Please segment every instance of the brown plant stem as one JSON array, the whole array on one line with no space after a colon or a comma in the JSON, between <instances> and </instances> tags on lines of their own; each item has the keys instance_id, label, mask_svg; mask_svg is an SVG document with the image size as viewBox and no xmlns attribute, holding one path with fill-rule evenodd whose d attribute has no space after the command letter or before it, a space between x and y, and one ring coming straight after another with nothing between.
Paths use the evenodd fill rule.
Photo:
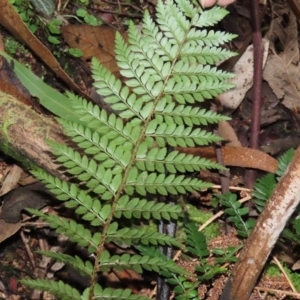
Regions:
<instances>
[{"instance_id":1,"label":"brown plant stem","mask_svg":"<svg viewBox=\"0 0 300 300\"><path fill-rule=\"evenodd\" d=\"M252 113L250 133L250 148L258 149L259 147L260 119L261 113L261 102L262 104L261 95L262 78L263 56L263 49L261 29L260 23L259 10L259 0L251 0L250 3L251 23L252 27L252 32L254 63L253 91L252 108ZM256 171L252 170L246 170L246 184L248 188L252 188L256 178Z\"/></svg>"}]
</instances>

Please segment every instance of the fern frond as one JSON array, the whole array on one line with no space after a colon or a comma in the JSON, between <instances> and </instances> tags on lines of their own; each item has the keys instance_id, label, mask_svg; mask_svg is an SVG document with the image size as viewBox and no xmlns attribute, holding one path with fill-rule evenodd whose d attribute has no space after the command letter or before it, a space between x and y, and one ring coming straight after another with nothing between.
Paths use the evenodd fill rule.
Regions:
<instances>
[{"instance_id":1,"label":"fern frond","mask_svg":"<svg viewBox=\"0 0 300 300\"><path fill-rule=\"evenodd\" d=\"M175 246L181 248L183 245L174 238L170 236L153 231L149 230L147 227L143 228L127 228L125 227L117 231L115 228L115 231L109 229L107 234L107 238L108 242L113 241L118 244L125 244L129 246L133 244L137 244L150 245L148 244L156 245L160 245L164 246L166 245L171 246Z\"/></svg>"},{"instance_id":2,"label":"fern frond","mask_svg":"<svg viewBox=\"0 0 300 300\"><path fill-rule=\"evenodd\" d=\"M128 32L128 42L116 33L116 60L124 79L124 84L94 58L92 62L92 71L96 89L118 114L108 115L106 111L79 97L69 94L73 107L80 119L76 122L59 120L66 133L77 146L76 150L71 147L49 142L58 161L64 169L64 175L70 175L73 183L64 182L40 171L34 173L58 199L65 202L67 207L72 208L80 218L78 222L29 210L47 222L59 233L63 233L75 243L88 249L94 258L94 266L77 258L59 254L48 254L54 258L78 267L81 271L90 275L91 280L90 287L83 292L81 299L145 299L126 290L103 289L97 282L98 273L113 268L119 270L130 268L140 272L144 270L154 271L174 279L181 292L179 299L195 292L196 286L191 287L190 282L183 277L191 275L173 262L156 253L139 255L112 255L105 249L108 243L183 247L176 239L154 231L148 226L132 228L123 227L122 218L126 223L132 218L177 219L182 210L179 206L153 201L154 195L177 195L210 188L211 184L189 176L186 172L193 172L211 168L222 169L219 165L202 158L177 152L172 147L190 147L206 145L222 139L211 132L205 130L200 126L228 119L218 114L187 105L213 98L234 86L227 81L233 76L226 72L217 70L213 65L235 54L221 45L235 36L207 29L227 14L226 10L217 7L205 12L200 6L195 7L187 0L169 0L164 3L159 0L156 9L156 21L146 12L143 19L143 28L141 32L130 21ZM205 257L207 253L205 241L192 224L188 226L188 246L191 253ZM241 218L246 212L233 201L227 201L227 212L242 234L252 226ZM81 223L98 227L96 233L85 228ZM206 275L211 268L205 265L203 270Z\"/></svg>"},{"instance_id":3,"label":"fern frond","mask_svg":"<svg viewBox=\"0 0 300 300\"><path fill-rule=\"evenodd\" d=\"M169 175L153 173L149 173L145 171L139 174L137 167L134 167L129 171L127 180L126 185L124 189L128 195L132 195L134 191L135 191L144 197L148 193L156 194L157 193L165 196L169 194L173 195L184 194L191 192L195 190L199 190L206 189L212 186L210 183L207 183L197 179L198 178L188 178L183 175L176 176L173 174Z\"/></svg>"},{"instance_id":4,"label":"fern frond","mask_svg":"<svg viewBox=\"0 0 300 300\"><path fill-rule=\"evenodd\" d=\"M189 154L181 153L177 151L173 151L167 154L167 148L158 148L157 147L150 149L149 153L146 153L147 149L139 149L136 161L136 165L140 171L149 171L151 172L156 171L160 173L165 173L166 171L170 173L185 172L192 172L209 169L222 169L225 168L216 163L210 160Z\"/></svg>"},{"instance_id":5,"label":"fern frond","mask_svg":"<svg viewBox=\"0 0 300 300\"><path fill-rule=\"evenodd\" d=\"M255 182L253 191L252 192L253 200L256 205L256 207L260 213L263 209L266 203L270 198L274 190L277 183L284 174L285 174L286 170L294 155L294 149L289 149L291 150L286 151L283 155L279 157L278 162L278 169L276 172L276 179L274 174L268 174L265 176L259 179Z\"/></svg>"},{"instance_id":6,"label":"fern frond","mask_svg":"<svg viewBox=\"0 0 300 300\"><path fill-rule=\"evenodd\" d=\"M82 300L81 296L77 290L69 285L62 282L63 281L58 281L58 282L51 280L47 280L37 279L35 280L21 280L20 282L32 288L44 291L46 291L54 295L57 295L60 299L64 300L68 300L72 299L77 300Z\"/></svg>"},{"instance_id":7,"label":"fern frond","mask_svg":"<svg viewBox=\"0 0 300 300\"><path fill-rule=\"evenodd\" d=\"M130 123L124 124L122 119L113 114L108 116L106 111L100 108L96 105L92 105L85 100L79 97L73 97L72 102L76 110L77 114L82 115L80 121L85 123L84 127L81 123L77 123L64 120L60 119L58 121L64 126L66 126L66 134L72 138L89 135L86 131L86 127L92 129L100 134L105 136L108 140L113 140L118 145L124 143L135 143L135 140L132 139L132 131L133 129ZM139 125L136 122L135 120L135 125Z\"/></svg>"},{"instance_id":8,"label":"fern frond","mask_svg":"<svg viewBox=\"0 0 300 300\"><path fill-rule=\"evenodd\" d=\"M119 255L113 255L112 257L108 251L103 251L99 259L100 267L104 272L112 268L119 270L128 269L134 269L137 273L142 273L142 269L149 271L154 271L158 273L162 271L178 274L190 275L190 273L179 267L171 260L167 260L161 259L157 257L150 257L146 255L141 256L139 255L131 255L127 254Z\"/></svg>"},{"instance_id":9,"label":"fern frond","mask_svg":"<svg viewBox=\"0 0 300 300\"><path fill-rule=\"evenodd\" d=\"M126 166L126 162L125 158L127 153L132 149L133 145L132 141L124 135L121 135L112 141L108 137L107 135L101 135L97 132L91 133L90 128L81 126L77 126L77 123L72 123L66 122L64 126L68 132L68 135L72 137L72 139L87 154L92 156L96 161L101 161L105 168L113 167L117 164L121 166Z\"/></svg>"},{"instance_id":10,"label":"fern frond","mask_svg":"<svg viewBox=\"0 0 300 300\"><path fill-rule=\"evenodd\" d=\"M104 167L108 166L112 164L106 160L106 165L101 164L97 164L94 160L89 160L87 156L82 156L71 148L61 144L52 143L53 148L53 152L58 156L58 161L63 162L63 165L65 165L69 173L77 176L77 178L83 181L86 181L86 186L96 193L101 194L103 199L107 200L112 199L122 180L122 168L115 167L114 169L108 169ZM123 156L123 162L125 162L128 156Z\"/></svg>"},{"instance_id":11,"label":"fern frond","mask_svg":"<svg viewBox=\"0 0 300 300\"><path fill-rule=\"evenodd\" d=\"M172 77L165 86L164 92L168 95L168 94L172 94L177 102L180 104L193 104L197 102L202 102L206 99L212 99L217 96L234 87L232 84L225 82L219 82L211 80L206 80L208 81L198 84L191 82L183 82L181 81L177 83ZM191 58L191 64L193 60L197 61L198 60L191 56L187 53L185 56Z\"/></svg>"},{"instance_id":12,"label":"fern frond","mask_svg":"<svg viewBox=\"0 0 300 300\"><path fill-rule=\"evenodd\" d=\"M216 257L215 259L217 263L222 264L230 262L236 262L237 260L237 253L243 246L243 244L242 244L238 246L230 246L225 249L219 249L215 248L211 251L219 257Z\"/></svg>"},{"instance_id":13,"label":"fern frond","mask_svg":"<svg viewBox=\"0 0 300 300\"><path fill-rule=\"evenodd\" d=\"M174 272L165 269L160 271L160 274L163 275L168 283L174 286L174 291L176 295L175 299L194 299L198 294L197 289L198 283L189 281L190 280L183 276L178 276L179 272ZM159 249L151 247L147 247L139 245L135 247L144 255L149 256L153 258L157 258L163 261L169 261L166 256L161 253ZM185 269L183 275L187 275ZM191 296L192 297L188 297L188 295Z\"/></svg>"},{"instance_id":14,"label":"fern frond","mask_svg":"<svg viewBox=\"0 0 300 300\"><path fill-rule=\"evenodd\" d=\"M198 107L180 105L176 106L175 102L166 103L165 98L161 99L156 108L156 116L163 116L163 121L166 123L170 123L172 119L176 124L181 125L185 124L191 127L195 125L204 125L217 123L218 122L231 119L223 115L218 114L212 111L208 111L204 109L196 108Z\"/></svg>"},{"instance_id":15,"label":"fern frond","mask_svg":"<svg viewBox=\"0 0 300 300\"><path fill-rule=\"evenodd\" d=\"M276 172L278 182L279 181L281 177L285 174L286 171L288 166L292 160L294 156L295 150L293 149L289 149L289 150L284 153L284 154L279 157L278 162L278 169Z\"/></svg>"},{"instance_id":16,"label":"fern frond","mask_svg":"<svg viewBox=\"0 0 300 300\"><path fill-rule=\"evenodd\" d=\"M245 221L243 220L243 216L248 214L249 212L249 208L247 207L241 207L242 205L241 203L237 201L237 197L235 194L228 192L221 196L217 195L219 199L221 204L228 208L223 211L229 216L228 219L229 220L234 223L237 229L238 234L239 234L243 237L248 237L252 228L253 228L255 224L255 220L251 220Z\"/></svg>"},{"instance_id":17,"label":"fern frond","mask_svg":"<svg viewBox=\"0 0 300 300\"><path fill-rule=\"evenodd\" d=\"M235 56L234 52L228 50L215 47L208 46L204 46L201 50L201 51L200 55L198 48L202 46L195 45L191 45L193 44L191 42L190 44L183 47L181 54L182 58L187 58L190 60L192 59L196 61L201 64L215 64L220 62L233 56ZM227 88L228 89L233 87L233 85L226 84L222 83L223 84L219 84L220 93L224 92ZM212 89L209 85L205 85L204 87L200 86L197 91L202 91L202 88L207 89L205 90ZM188 87L186 90L189 91Z\"/></svg>"},{"instance_id":18,"label":"fern frond","mask_svg":"<svg viewBox=\"0 0 300 300\"><path fill-rule=\"evenodd\" d=\"M167 262L169 267L159 270L160 275L163 272L170 275L166 276L169 277L173 275L171 274L181 274L186 276L190 276L191 274L184 269L175 264L174 260L169 259L163 254L162 254L158 248L144 246L142 245L135 245L135 248L140 251L140 253L144 256L149 257L162 262L165 264Z\"/></svg>"},{"instance_id":19,"label":"fern frond","mask_svg":"<svg viewBox=\"0 0 300 300\"><path fill-rule=\"evenodd\" d=\"M132 294L132 291L129 289L117 289L107 288L103 289L99 284L96 284L95 287L94 293L95 299L104 300L110 299L114 300L150 300L150 298L143 296ZM80 299L85 300L89 300L90 288L87 288L84 292L82 298Z\"/></svg>"},{"instance_id":20,"label":"fern frond","mask_svg":"<svg viewBox=\"0 0 300 300\"><path fill-rule=\"evenodd\" d=\"M152 217L157 220L163 219L168 220L172 219L177 220L181 211L182 211L181 207L177 205L166 203L158 203L155 201L149 201L145 199L134 198L130 200L129 195L123 195L119 200L115 212L115 217L120 219L122 215L127 219L136 218L140 219L141 218L149 219Z\"/></svg>"},{"instance_id":21,"label":"fern frond","mask_svg":"<svg viewBox=\"0 0 300 300\"><path fill-rule=\"evenodd\" d=\"M212 31L202 30L200 31L196 29L192 28L190 31L187 39L191 44L201 46L218 46L226 43L237 37L235 34L226 33L218 31ZM234 56L234 52L228 52L228 53L230 57Z\"/></svg>"},{"instance_id":22,"label":"fern frond","mask_svg":"<svg viewBox=\"0 0 300 300\"><path fill-rule=\"evenodd\" d=\"M95 252L101 240L101 234L99 233L92 234L89 230L82 225L77 223L73 220L68 221L67 219L51 214L48 215L43 213L38 210L34 209L30 209L26 209L32 214L39 217L48 223L50 227L54 228L58 233L62 233L68 237L69 237L71 241L75 243L81 247L87 247L91 253Z\"/></svg>"},{"instance_id":23,"label":"fern frond","mask_svg":"<svg viewBox=\"0 0 300 300\"><path fill-rule=\"evenodd\" d=\"M131 92L129 93L129 89L127 86L123 87L121 85L121 81L115 77L112 73L102 66L101 66L97 60L93 60L92 63L93 77L95 81L95 86L100 95L106 96L105 101L110 104L113 109L120 111L120 116L124 118L130 118L135 116L143 120L144 117L140 110L142 103L135 93ZM126 51L126 45L120 34L116 40L117 42L116 46L120 46L123 51ZM124 69L126 64L121 64L121 56L119 53L119 63Z\"/></svg>"},{"instance_id":24,"label":"fern frond","mask_svg":"<svg viewBox=\"0 0 300 300\"><path fill-rule=\"evenodd\" d=\"M189 1L184 1L178 0L176 2L181 11L190 19L191 18L195 15L195 8L193 4ZM199 6L198 5L197 10L200 12L198 13L202 13L203 11L201 7Z\"/></svg>"},{"instance_id":25,"label":"fern frond","mask_svg":"<svg viewBox=\"0 0 300 300\"><path fill-rule=\"evenodd\" d=\"M194 255L202 260L209 255L208 244L207 246L206 239L203 233L198 231L198 227L194 222L190 221L184 224L185 228L184 228L186 235L185 241L187 246L186 247L187 251Z\"/></svg>"},{"instance_id":26,"label":"fern frond","mask_svg":"<svg viewBox=\"0 0 300 300\"><path fill-rule=\"evenodd\" d=\"M173 78L177 79L176 81L180 80L180 79L184 78L183 76L189 77L185 79L192 78L193 82L195 82L198 84L201 82L206 81L206 79L213 80L225 80L230 79L234 77L234 75L225 71L220 70L213 66L209 65L201 65L203 64L197 65L198 64L190 65L189 63L182 60L179 60L175 63L174 67Z\"/></svg>"},{"instance_id":27,"label":"fern frond","mask_svg":"<svg viewBox=\"0 0 300 300\"><path fill-rule=\"evenodd\" d=\"M199 27L200 28L213 26L222 20L229 12L225 9L221 7L217 6L215 6L208 10L201 11L201 13L198 13L193 17L192 22L193 26Z\"/></svg>"},{"instance_id":28,"label":"fern frond","mask_svg":"<svg viewBox=\"0 0 300 300\"><path fill-rule=\"evenodd\" d=\"M107 213L109 209L108 204L102 206L100 200L91 197L87 192L81 189L75 184L70 184L55 177L40 170L36 170L31 173L41 180L51 192L55 195L57 199L61 201L65 201L65 207L76 209L75 212L80 215L82 219L90 221L92 226L98 226L102 224L105 220Z\"/></svg>"},{"instance_id":29,"label":"fern frond","mask_svg":"<svg viewBox=\"0 0 300 300\"><path fill-rule=\"evenodd\" d=\"M55 260L71 266L80 272L80 274L91 276L93 271L93 267L94 267L90 261L83 261L80 257L76 256L73 257L73 256L61 253L58 253L50 251L37 251L39 254L55 259Z\"/></svg>"},{"instance_id":30,"label":"fern frond","mask_svg":"<svg viewBox=\"0 0 300 300\"><path fill-rule=\"evenodd\" d=\"M255 182L254 187L252 192L253 200L255 204L257 209L261 212L263 209L266 203L271 196L274 190L277 183L274 174L268 174L263 177L259 179Z\"/></svg>"},{"instance_id":31,"label":"fern frond","mask_svg":"<svg viewBox=\"0 0 300 300\"><path fill-rule=\"evenodd\" d=\"M222 140L223 139L211 132L204 131L198 128L194 129L191 127L186 127L183 125L177 125L174 123L170 124L162 122L158 117L150 122L146 129L146 134L150 137L155 138L157 144L161 147L165 147L167 144L173 147L194 147L197 145L205 145Z\"/></svg>"}]
</instances>

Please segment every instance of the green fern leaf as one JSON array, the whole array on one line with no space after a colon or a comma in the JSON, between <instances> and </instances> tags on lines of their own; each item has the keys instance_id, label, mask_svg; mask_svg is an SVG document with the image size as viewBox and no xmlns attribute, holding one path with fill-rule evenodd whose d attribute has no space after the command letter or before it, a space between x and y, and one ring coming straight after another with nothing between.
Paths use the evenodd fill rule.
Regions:
<instances>
[{"instance_id":1,"label":"green fern leaf","mask_svg":"<svg viewBox=\"0 0 300 300\"><path fill-rule=\"evenodd\" d=\"M82 299L78 291L70 286L70 285L66 284L61 281L55 282L57 281L49 280L35 279L37 280L21 280L20 282L32 288L40 290L49 292L54 295L57 295L60 299L64 300L68 300L72 299L76 300L80 300Z\"/></svg>"},{"instance_id":2,"label":"green fern leaf","mask_svg":"<svg viewBox=\"0 0 300 300\"><path fill-rule=\"evenodd\" d=\"M185 230L186 236L185 241L187 246L186 247L188 251L197 257L198 257L202 260L209 255L208 244L207 246L206 239L203 233L198 231L198 226L193 222L189 221L188 223L185 223Z\"/></svg>"},{"instance_id":3,"label":"green fern leaf","mask_svg":"<svg viewBox=\"0 0 300 300\"><path fill-rule=\"evenodd\" d=\"M189 106L179 105L175 107L176 104L174 102L168 103L163 98L158 104L156 110L157 116L162 116L165 123L170 123L172 119L176 124L181 125L185 124L190 127L197 125L204 125L211 124L223 121L229 120L229 118L211 111L207 111L196 107Z\"/></svg>"},{"instance_id":4,"label":"green fern leaf","mask_svg":"<svg viewBox=\"0 0 300 300\"><path fill-rule=\"evenodd\" d=\"M274 190L277 183L274 174L268 174L263 177L259 179L255 182L254 187L252 192L253 200L255 204L257 209L261 212L263 209L266 203L271 196Z\"/></svg>"},{"instance_id":5,"label":"green fern leaf","mask_svg":"<svg viewBox=\"0 0 300 300\"><path fill-rule=\"evenodd\" d=\"M276 173L277 177L278 182L279 181L281 177L285 174L286 171L288 166L292 160L294 156L295 151L293 150L295 149L289 149L289 150L285 152L282 156L279 157L278 162L278 169Z\"/></svg>"},{"instance_id":6,"label":"green fern leaf","mask_svg":"<svg viewBox=\"0 0 300 300\"><path fill-rule=\"evenodd\" d=\"M150 257L146 255L141 256L139 255L131 255L127 254L119 255L113 255L112 257L108 251L103 251L99 259L101 271L106 271L112 268L117 270L130 269L134 269L137 273L142 273L142 269L149 271L161 272L180 273L185 275L189 275L189 273L183 269L179 267L171 260L165 260L158 257Z\"/></svg>"},{"instance_id":7,"label":"green fern leaf","mask_svg":"<svg viewBox=\"0 0 300 300\"><path fill-rule=\"evenodd\" d=\"M58 233L62 233L69 237L71 241L78 244L78 246L84 247L88 247L88 248L91 253L95 252L99 244L102 236L98 233L93 234L89 230L85 228L80 224L78 224L73 220L68 221L67 219L51 214L47 215L43 213L38 210L32 209L27 209L30 213L37 216L41 218L45 221L48 222L51 227L55 229Z\"/></svg>"},{"instance_id":8,"label":"green fern leaf","mask_svg":"<svg viewBox=\"0 0 300 300\"><path fill-rule=\"evenodd\" d=\"M198 283L192 282L187 280L186 277L176 275L178 274L187 275L185 270L183 270L183 273L178 272L179 269L175 272L169 269L165 269L158 272L165 277L168 283L174 286L174 292L177 294L175 298L178 299L190 299L190 298L183 298L189 295L193 296L191 299L194 299L198 294L197 289ZM168 261L171 263L175 263L171 260L168 260L166 256L161 253L157 248L141 246L135 246L142 254L150 257L157 258L163 261Z\"/></svg>"},{"instance_id":9,"label":"green fern leaf","mask_svg":"<svg viewBox=\"0 0 300 300\"><path fill-rule=\"evenodd\" d=\"M81 274L91 276L93 271L93 266L91 262L90 261L86 261L84 262L80 257L76 256L74 257L70 255L48 251L38 251L36 252L40 254L54 259L57 261L63 262L65 264L71 265L74 269L78 270Z\"/></svg>"},{"instance_id":10,"label":"green fern leaf","mask_svg":"<svg viewBox=\"0 0 300 300\"><path fill-rule=\"evenodd\" d=\"M212 26L216 24L222 20L228 13L228 11L221 7L215 6L211 8L211 9L200 12L202 13L196 14L192 20L193 25L201 28L203 27L207 27Z\"/></svg>"},{"instance_id":11,"label":"green fern leaf","mask_svg":"<svg viewBox=\"0 0 300 300\"><path fill-rule=\"evenodd\" d=\"M248 237L252 228L253 228L255 224L255 220L251 220L245 221L243 220L243 216L248 215L249 211L249 207L241 207L241 203L237 201L237 197L235 194L228 192L221 196L217 195L221 204L228 208L223 211L229 216L228 219L229 220L234 223L237 229L238 234L239 234L243 237Z\"/></svg>"},{"instance_id":12,"label":"green fern leaf","mask_svg":"<svg viewBox=\"0 0 300 300\"><path fill-rule=\"evenodd\" d=\"M182 210L180 206L171 204L159 203L154 202L156 201L149 201L145 199L134 198L130 200L129 196L125 195L120 198L120 199L117 205L115 213L115 218L121 218L122 215L127 219L138 218L138 219L142 218L148 219L152 216L155 219L159 220L163 219L168 220L172 219L177 220L179 215Z\"/></svg>"},{"instance_id":13,"label":"green fern leaf","mask_svg":"<svg viewBox=\"0 0 300 300\"><path fill-rule=\"evenodd\" d=\"M142 245L135 245L135 248L140 251L142 255L147 257L154 258L158 261L160 261L160 264L167 265L168 267L161 268L158 272L161 274L164 273L164 274L168 274L167 277L172 277L172 274L179 274L187 276L188 276L192 275L184 269L176 265L174 261L169 259L163 254L162 254L158 248L151 247L147 247Z\"/></svg>"},{"instance_id":14,"label":"green fern leaf","mask_svg":"<svg viewBox=\"0 0 300 300\"><path fill-rule=\"evenodd\" d=\"M149 300L151 299L144 296L141 296L133 294L132 295L132 291L129 289L118 289L106 288L104 289L98 284L95 285L94 295L96 299L105 300L109 299L122 300L122 299L127 300ZM88 287L84 292L82 297L81 300L89 300L90 289Z\"/></svg>"},{"instance_id":15,"label":"green fern leaf","mask_svg":"<svg viewBox=\"0 0 300 300\"><path fill-rule=\"evenodd\" d=\"M283 155L279 157L278 162L278 169L276 172L276 179L274 174L268 174L265 176L257 180L254 186L254 188L252 192L253 200L256 205L256 207L260 213L263 209L266 203L270 198L274 190L277 183L280 179L285 173L289 164L291 161L294 155L294 149L289 149L291 150L286 151Z\"/></svg>"},{"instance_id":16,"label":"green fern leaf","mask_svg":"<svg viewBox=\"0 0 300 300\"><path fill-rule=\"evenodd\" d=\"M144 171L156 171L160 173L165 173L167 172L177 174L175 173L182 172L182 173L199 171L209 169L225 169L225 168L216 163L204 158L199 157L188 154L181 153L177 151L172 151L167 154L167 148L157 148L157 147L150 149L147 154L147 148L142 147L145 146L141 143L141 148L138 149L136 164L139 170Z\"/></svg>"},{"instance_id":17,"label":"green fern leaf","mask_svg":"<svg viewBox=\"0 0 300 300\"><path fill-rule=\"evenodd\" d=\"M153 231L151 232L148 227L135 229L136 228L127 228L126 227L114 232L110 232L107 236L107 241L113 241L116 243L121 244L123 243L129 246L132 244L137 244L150 245L148 244L157 245L162 245L162 246L166 245L171 246L182 247L182 244L175 239L170 236Z\"/></svg>"},{"instance_id":18,"label":"green fern leaf","mask_svg":"<svg viewBox=\"0 0 300 300\"><path fill-rule=\"evenodd\" d=\"M137 168L132 168L129 173L125 188L124 188L127 194L132 195L135 189L140 195L144 196L149 193L164 195L173 194L171 195L185 194L188 192L192 192L195 190L199 190L206 189L212 186L211 184L202 181L195 178L187 178L184 176L177 176L173 175L166 176L165 174L149 173L145 171L140 173L139 174Z\"/></svg>"}]
</instances>

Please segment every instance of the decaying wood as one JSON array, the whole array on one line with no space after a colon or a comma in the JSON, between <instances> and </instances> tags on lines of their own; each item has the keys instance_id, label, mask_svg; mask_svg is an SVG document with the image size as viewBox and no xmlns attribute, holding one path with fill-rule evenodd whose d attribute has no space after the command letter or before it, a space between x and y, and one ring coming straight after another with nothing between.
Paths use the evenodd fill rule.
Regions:
<instances>
[{"instance_id":1,"label":"decaying wood","mask_svg":"<svg viewBox=\"0 0 300 300\"><path fill-rule=\"evenodd\" d=\"M22 163L25 167L29 168L35 165L40 167L52 174L61 177L58 167L59 167L54 161L50 151L50 148L46 142L46 139L59 142L63 142L63 135L60 127L54 119L45 116L35 111L31 108L9 95L0 92L0 151Z\"/></svg>"},{"instance_id":2,"label":"decaying wood","mask_svg":"<svg viewBox=\"0 0 300 300\"><path fill-rule=\"evenodd\" d=\"M245 245L241 253L234 269L231 277L227 283L220 300L248 300L264 265L269 255L290 217L297 207L300 201L300 146L296 151L295 156L286 173L276 187L274 192L260 216Z\"/></svg>"}]
</instances>

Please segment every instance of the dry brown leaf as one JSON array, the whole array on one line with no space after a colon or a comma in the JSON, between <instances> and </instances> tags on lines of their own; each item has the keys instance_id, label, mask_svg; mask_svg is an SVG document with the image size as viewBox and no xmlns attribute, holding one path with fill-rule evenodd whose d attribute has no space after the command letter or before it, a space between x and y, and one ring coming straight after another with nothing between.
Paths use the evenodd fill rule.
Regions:
<instances>
[{"instance_id":1,"label":"dry brown leaf","mask_svg":"<svg viewBox=\"0 0 300 300\"><path fill-rule=\"evenodd\" d=\"M22 223L20 222L13 224L6 223L3 219L0 219L0 243L4 241L15 234L15 233L19 231L22 226Z\"/></svg>"},{"instance_id":2,"label":"dry brown leaf","mask_svg":"<svg viewBox=\"0 0 300 300\"><path fill-rule=\"evenodd\" d=\"M221 137L226 140L226 146L236 147L240 147L242 146L234 130L230 124L226 121L222 121L218 123L218 133L220 136Z\"/></svg>"},{"instance_id":3,"label":"dry brown leaf","mask_svg":"<svg viewBox=\"0 0 300 300\"><path fill-rule=\"evenodd\" d=\"M297 22L296 18L291 11L289 14L289 23L287 27L283 28L282 17L279 17L273 21L275 30L276 30L278 39L277 43L280 43L284 50L280 53L276 52L273 41L270 42L270 48L273 55L269 55L263 75L263 77L269 84L273 91L279 99L282 99L282 104L289 108L289 109L300 108L300 77L299 52L298 37Z\"/></svg>"},{"instance_id":4,"label":"dry brown leaf","mask_svg":"<svg viewBox=\"0 0 300 300\"><path fill-rule=\"evenodd\" d=\"M98 27L87 25L71 25L65 26L61 28L61 32L65 40L71 48L78 48L82 50L83 54L82 59L87 60L95 57L108 69L113 73L118 73L118 67L116 63L114 51L115 43L115 36L117 30L111 27L107 26L98 26ZM122 34L125 39L126 35L124 32L120 34Z\"/></svg>"},{"instance_id":5,"label":"dry brown leaf","mask_svg":"<svg viewBox=\"0 0 300 300\"><path fill-rule=\"evenodd\" d=\"M277 170L278 166L277 160L265 153L260 150L242 147L232 147L226 146L222 148L222 154L225 166L232 166L257 169L272 173L273 173ZM214 160L216 160L216 149L213 147L200 147L196 148L176 148L177 151L207 158Z\"/></svg>"},{"instance_id":6,"label":"dry brown leaf","mask_svg":"<svg viewBox=\"0 0 300 300\"><path fill-rule=\"evenodd\" d=\"M2 184L2 186L0 190L0 196L2 196L6 194L12 190L16 187L21 177L21 175L23 172L23 171L20 167L15 164L10 168L10 169L5 178Z\"/></svg>"}]
</instances>

